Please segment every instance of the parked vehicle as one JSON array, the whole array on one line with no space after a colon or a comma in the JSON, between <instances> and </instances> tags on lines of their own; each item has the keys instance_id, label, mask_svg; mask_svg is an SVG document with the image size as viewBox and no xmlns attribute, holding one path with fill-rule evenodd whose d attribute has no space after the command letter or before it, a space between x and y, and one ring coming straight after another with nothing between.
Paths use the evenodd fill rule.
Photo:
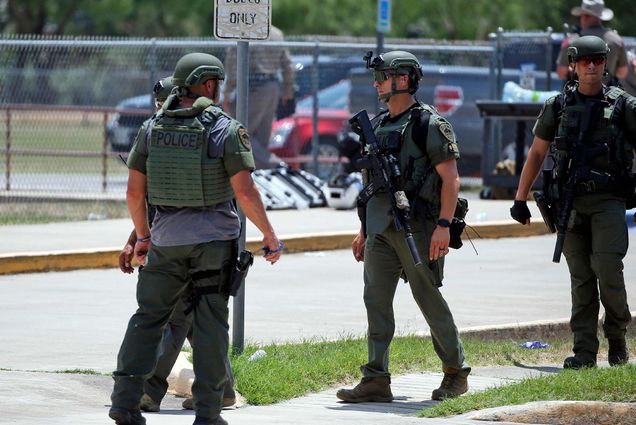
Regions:
<instances>
[{"instance_id":1,"label":"parked vehicle","mask_svg":"<svg viewBox=\"0 0 636 425\"><path fill-rule=\"evenodd\" d=\"M143 122L154 113L154 103L151 95L147 94L125 99L116 105L116 112L107 126L107 135L111 148L112 152L129 152L131 148L138 130Z\"/></svg>"},{"instance_id":2,"label":"parked vehicle","mask_svg":"<svg viewBox=\"0 0 636 425\"><path fill-rule=\"evenodd\" d=\"M351 115L349 107L349 101L351 85L350 80L343 80L318 92L318 156L330 158L335 162L329 163L322 162L316 174L321 178L326 179L337 170L339 166L337 162L338 154L338 135L346 121ZM297 168L303 168L311 162L313 126L313 96L307 96L298 102L296 111L292 116L276 121L273 125L272 133L269 143L269 150L273 153ZM306 158L298 158L302 156Z\"/></svg>"}]
</instances>

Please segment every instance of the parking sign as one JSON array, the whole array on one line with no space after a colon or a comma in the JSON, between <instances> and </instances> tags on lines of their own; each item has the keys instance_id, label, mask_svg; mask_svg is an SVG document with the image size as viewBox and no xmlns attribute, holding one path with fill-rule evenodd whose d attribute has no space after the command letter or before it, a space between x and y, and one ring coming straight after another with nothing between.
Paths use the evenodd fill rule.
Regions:
<instances>
[{"instance_id":1,"label":"parking sign","mask_svg":"<svg viewBox=\"0 0 636 425\"><path fill-rule=\"evenodd\" d=\"M223 40L266 40L270 38L271 18L271 0L215 0L214 29L215 38Z\"/></svg>"},{"instance_id":2,"label":"parking sign","mask_svg":"<svg viewBox=\"0 0 636 425\"><path fill-rule=\"evenodd\" d=\"M379 32L386 33L391 31L391 0L378 0L377 26L377 31Z\"/></svg>"}]
</instances>

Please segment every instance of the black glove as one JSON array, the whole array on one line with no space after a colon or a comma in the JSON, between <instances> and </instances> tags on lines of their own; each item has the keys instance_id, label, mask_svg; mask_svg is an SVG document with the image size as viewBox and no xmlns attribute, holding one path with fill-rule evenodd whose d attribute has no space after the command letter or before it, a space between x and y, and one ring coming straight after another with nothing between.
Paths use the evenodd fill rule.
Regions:
<instances>
[{"instance_id":1,"label":"black glove","mask_svg":"<svg viewBox=\"0 0 636 425\"><path fill-rule=\"evenodd\" d=\"M513 205L510 209L510 214L513 219L522 224L526 224L526 223L531 216L531 214L528 208L526 201L515 200Z\"/></svg>"}]
</instances>

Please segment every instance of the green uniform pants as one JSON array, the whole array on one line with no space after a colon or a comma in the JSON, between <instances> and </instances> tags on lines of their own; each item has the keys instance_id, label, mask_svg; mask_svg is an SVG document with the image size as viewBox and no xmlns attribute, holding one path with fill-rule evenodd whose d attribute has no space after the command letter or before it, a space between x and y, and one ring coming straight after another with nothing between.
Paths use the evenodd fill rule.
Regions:
<instances>
[{"instance_id":1,"label":"green uniform pants","mask_svg":"<svg viewBox=\"0 0 636 425\"><path fill-rule=\"evenodd\" d=\"M222 285L224 277L220 270L232 259L234 241L216 241L201 244L165 247L152 246L148 254L146 267L140 272L137 289L138 310L131 318L118 355L117 370L112 374L115 382L111 398L113 406L131 409L137 408L142 394L145 380L153 375L163 330L182 294L187 288L192 274L201 271L219 272L193 283L195 288ZM225 367L228 349L228 297L220 292L202 296L194 310L192 335L193 363L195 378L192 388L195 410L198 416L213 418L219 415L222 407L223 388L228 378Z\"/></svg>"},{"instance_id":2,"label":"green uniform pants","mask_svg":"<svg viewBox=\"0 0 636 425\"><path fill-rule=\"evenodd\" d=\"M576 212L574 227L566 233L563 252L566 258L571 278L571 288L572 308L570 324L574 337L573 352L596 356L598 349L597 327L599 311L599 296L605 310L603 322L604 336L609 339L622 339L631 320L623 274L623 262L628 246L628 238L625 217L625 201L608 194L592 194L575 198L573 208Z\"/></svg>"},{"instance_id":3,"label":"green uniform pants","mask_svg":"<svg viewBox=\"0 0 636 425\"><path fill-rule=\"evenodd\" d=\"M168 378L180 353L186 338L192 343L192 329L193 313L185 314L187 306L186 300L192 292L188 289L180 299L175 308L169 321L164 330L158 358L153 376L148 379L144 385L144 393L148 395L155 401L160 403L165 396L169 387ZM224 390L224 397L234 396L234 381L228 352L225 365L228 378Z\"/></svg>"},{"instance_id":4,"label":"green uniform pants","mask_svg":"<svg viewBox=\"0 0 636 425\"><path fill-rule=\"evenodd\" d=\"M443 264L443 260L429 265L428 256L430 237L434 228L434 223L427 223L426 231L413 233L423 263L416 268L402 231L396 231L393 225L380 234L370 234L366 240L364 255L364 298L368 321L368 363L360 368L365 377L389 376L389 348L395 329L393 302L397 284L403 270L406 274L414 298L430 328L434 349L441 360L444 368L468 369L464 357L463 347L451 312L438 287L441 286Z\"/></svg>"}]
</instances>

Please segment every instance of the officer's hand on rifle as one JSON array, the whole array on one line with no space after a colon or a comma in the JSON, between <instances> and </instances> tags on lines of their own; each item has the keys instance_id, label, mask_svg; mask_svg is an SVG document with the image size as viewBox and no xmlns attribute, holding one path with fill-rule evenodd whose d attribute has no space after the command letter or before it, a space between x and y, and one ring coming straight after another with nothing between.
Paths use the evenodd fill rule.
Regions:
<instances>
[{"instance_id":1,"label":"officer's hand on rifle","mask_svg":"<svg viewBox=\"0 0 636 425\"><path fill-rule=\"evenodd\" d=\"M522 224L530 224L530 220L531 214L528 208L526 201L515 200L513 205L510 209L510 214L513 219Z\"/></svg>"}]
</instances>

